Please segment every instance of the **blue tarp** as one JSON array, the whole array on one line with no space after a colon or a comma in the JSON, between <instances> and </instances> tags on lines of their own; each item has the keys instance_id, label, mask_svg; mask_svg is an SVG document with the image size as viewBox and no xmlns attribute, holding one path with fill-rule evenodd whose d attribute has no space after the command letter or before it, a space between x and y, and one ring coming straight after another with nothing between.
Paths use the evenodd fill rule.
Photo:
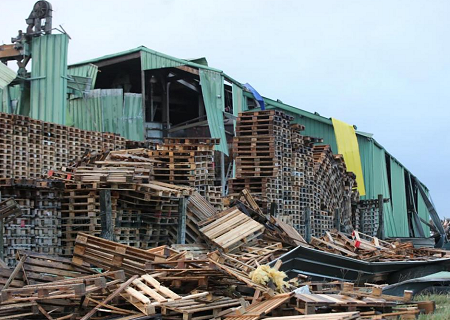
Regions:
<instances>
[{"instance_id":1,"label":"blue tarp","mask_svg":"<svg viewBox=\"0 0 450 320\"><path fill-rule=\"evenodd\" d=\"M248 83L244 84L244 87L248 89L252 94L254 96L255 100L257 100L261 109L261 110L265 110L265 105L263 97Z\"/></svg>"}]
</instances>

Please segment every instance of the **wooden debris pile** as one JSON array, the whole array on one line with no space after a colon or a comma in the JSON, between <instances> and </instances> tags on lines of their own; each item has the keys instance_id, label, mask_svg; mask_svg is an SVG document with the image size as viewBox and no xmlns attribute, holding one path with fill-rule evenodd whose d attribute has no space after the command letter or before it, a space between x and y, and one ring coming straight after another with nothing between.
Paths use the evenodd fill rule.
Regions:
<instances>
[{"instance_id":1,"label":"wooden debris pile","mask_svg":"<svg viewBox=\"0 0 450 320\"><path fill-rule=\"evenodd\" d=\"M357 231L353 231L351 238L344 233L333 230L328 232L321 238L312 237L310 244L317 249L357 259L371 262L380 261L378 262L401 261L422 261L438 259L450 256L448 251L439 249L429 248L414 248L413 242L387 242L371 236L360 233Z\"/></svg>"},{"instance_id":2,"label":"wooden debris pile","mask_svg":"<svg viewBox=\"0 0 450 320\"><path fill-rule=\"evenodd\" d=\"M280 287L273 283L270 277L263 282L258 281L251 275L265 263L270 261L283 251L281 243L269 242L259 239L254 239L225 253L208 245L203 247L203 253L198 253L199 246L161 246L145 250L110 241L87 234L79 233L72 259L26 251L17 253L17 264L14 269L0 268L1 299L0 297L0 319L66 319L83 320L94 319L113 320L148 319L156 317L164 320L187 319L214 319L218 320L259 319L289 320L294 319L393 319L399 316L405 317L418 315L421 309L429 309L431 303L411 303L411 292L406 291L402 298L382 294L381 287L375 286L356 288L350 283L333 282L329 283L299 282L294 288L291 283L285 283ZM279 259L271 271L276 272L282 263ZM302 286L303 293L295 290ZM307 286L308 294L303 290Z\"/></svg>"},{"instance_id":3,"label":"wooden debris pile","mask_svg":"<svg viewBox=\"0 0 450 320\"><path fill-rule=\"evenodd\" d=\"M311 231L313 235L320 236L326 231L334 227L336 211L340 217L340 221L352 231L352 202L356 202L359 197L353 189L356 185L354 174L347 172L342 156L334 155L328 145L313 145L323 141L300 134L305 128L298 124L291 124L292 118L281 111L273 110L264 111L248 112L239 114L236 127L236 136L233 142L233 150L236 162L236 178L229 181L230 194L236 198L243 189L248 189L251 194L255 196L264 213L270 212L279 219L291 225L304 236L306 232L305 228L308 212L312 223Z\"/></svg>"}]
</instances>

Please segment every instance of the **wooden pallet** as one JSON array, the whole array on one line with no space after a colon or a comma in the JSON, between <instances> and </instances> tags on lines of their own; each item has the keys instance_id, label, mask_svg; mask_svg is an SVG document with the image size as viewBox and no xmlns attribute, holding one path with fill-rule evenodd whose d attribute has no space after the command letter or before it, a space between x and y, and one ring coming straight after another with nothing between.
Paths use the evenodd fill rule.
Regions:
<instances>
[{"instance_id":1,"label":"wooden pallet","mask_svg":"<svg viewBox=\"0 0 450 320\"><path fill-rule=\"evenodd\" d=\"M74 265L79 266L84 263L88 263L98 267L108 268L111 270L124 270L127 275L144 274L145 272L145 264L149 261L153 261L156 259L165 259L165 256L149 252L141 249L135 248L89 235L84 233L79 233L76 239L72 262Z\"/></svg>"},{"instance_id":2,"label":"wooden pallet","mask_svg":"<svg viewBox=\"0 0 450 320\"><path fill-rule=\"evenodd\" d=\"M165 303L161 308L161 314L164 316L170 316L174 314L182 314L183 320L193 320L210 319L218 317L222 311L232 307L245 306L246 304L244 300L228 298L229 297L218 297L203 301L200 299L183 299Z\"/></svg>"},{"instance_id":3,"label":"wooden pallet","mask_svg":"<svg viewBox=\"0 0 450 320\"><path fill-rule=\"evenodd\" d=\"M154 278L147 274L137 279L134 280L131 284L121 295L143 313L146 315L156 314L155 307L161 307L173 301L182 300L191 300L201 298L207 296L208 292L201 293L185 296L180 296L161 284Z\"/></svg>"},{"instance_id":4,"label":"wooden pallet","mask_svg":"<svg viewBox=\"0 0 450 320\"><path fill-rule=\"evenodd\" d=\"M201 233L202 233L205 238L216 246L227 252L240 247L245 243L250 241L263 233L264 226L249 217L236 208L234 207L217 214L210 218L199 223Z\"/></svg>"}]
</instances>

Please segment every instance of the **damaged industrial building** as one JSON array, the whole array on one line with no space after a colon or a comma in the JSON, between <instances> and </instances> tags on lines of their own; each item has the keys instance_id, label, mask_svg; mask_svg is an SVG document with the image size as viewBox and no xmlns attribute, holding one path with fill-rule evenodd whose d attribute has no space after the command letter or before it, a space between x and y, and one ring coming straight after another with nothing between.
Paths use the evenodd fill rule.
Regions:
<instances>
[{"instance_id":1,"label":"damaged industrial building","mask_svg":"<svg viewBox=\"0 0 450 320\"><path fill-rule=\"evenodd\" d=\"M316 319L316 313L327 319L383 319L429 311L430 304L413 302L410 289L390 296L378 284L394 284L448 269L447 238L426 186L369 134L335 118L329 118L263 96L248 83L241 83L223 71L209 66L206 58L179 59L143 46L68 65L69 34L52 31L50 3L39 0L27 20L28 28L6 45L0 45L0 156L1 270L2 287L0 319L81 319L221 319L247 317L254 319ZM17 60L18 72L8 67ZM360 288L369 281L374 286Z\"/></svg>"}]
</instances>

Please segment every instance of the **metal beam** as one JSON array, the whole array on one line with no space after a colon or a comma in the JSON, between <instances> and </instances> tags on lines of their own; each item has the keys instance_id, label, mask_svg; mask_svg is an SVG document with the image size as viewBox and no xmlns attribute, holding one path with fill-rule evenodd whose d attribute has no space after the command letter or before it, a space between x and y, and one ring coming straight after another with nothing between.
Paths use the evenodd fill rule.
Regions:
<instances>
[{"instance_id":1,"label":"metal beam","mask_svg":"<svg viewBox=\"0 0 450 320\"><path fill-rule=\"evenodd\" d=\"M146 90L145 71L143 70L141 70L141 85L142 103L142 107L143 125L143 129L144 135L145 136L141 137L144 141L146 138L146 120L145 122L146 116ZM142 53L140 52L139 52L140 54Z\"/></svg>"},{"instance_id":2,"label":"metal beam","mask_svg":"<svg viewBox=\"0 0 450 320\"><path fill-rule=\"evenodd\" d=\"M141 57L140 52L137 52L122 56L118 57L112 58L98 62L93 62L92 64L96 65L99 67L103 67L119 63L124 62L135 59L139 59Z\"/></svg>"},{"instance_id":3,"label":"metal beam","mask_svg":"<svg viewBox=\"0 0 450 320\"><path fill-rule=\"evenodd\" d=\"M379 194L378 196L378 200L379 218L379 227L377 231L377 237L383 240L385 239L384 222L384 206L383 195Z\"/></svg>"},{"instance_id":4,"label":"metal beam","mask_svg":"<svg viewBox=\"0 0 450 320\"><path fill-rule=\"evenodd\" d=\"M107 189L100 189L100 206L101 228L101 233L100 237L110 241L114 241L114 235L112 215L111 194L111 190Z\"/></svg>"},{"instance_id":5,"label":"metal beam","mask_svg":"<svg viewBox=\"0 0 450 320\"><path fill-rule=\"evenodd\" d=\"M186 199L183 197L179 199L179 206L178 211L179 215L178 220L178 226L177 243L180 244L185 244L186 240Z\"/></svg>"}]
</instances>

